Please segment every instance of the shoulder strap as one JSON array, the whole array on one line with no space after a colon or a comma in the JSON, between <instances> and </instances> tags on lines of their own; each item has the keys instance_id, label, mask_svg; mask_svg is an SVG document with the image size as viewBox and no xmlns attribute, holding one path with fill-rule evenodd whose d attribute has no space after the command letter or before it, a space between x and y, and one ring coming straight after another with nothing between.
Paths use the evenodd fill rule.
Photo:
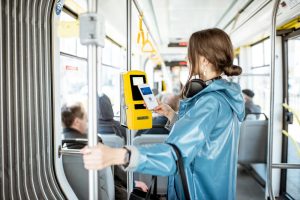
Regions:
<instances>
[{"instance_id":1,"label":"shoulder strap","mask_svg":"<svg viewBox=\"0 0 300 200\"><path fill-rule=\"evenodd\" d=\"M186 175L184 170L183 159L179 150L177 146L173 144L169 143L167 143L171 146L172 146L177 156L177 167L180 175L183 188L184 192L184 195L186 200L190 200L191 199L190 196L188 188L188 185Z\"/></svg>"},{"instance_id":2,"label":"shoulder strap","mask_svg":"<svg viewBox=\"0 0 300 200\"><path fill-rule=\"evenodd\" d=\"M153 190L153 194L155 198L157 194L157 176L152 176L152 179L150 187L148 188L148 192L146 194L145 200L149 200L150 199L152 190Z\"/></svg>"}]
</instances>

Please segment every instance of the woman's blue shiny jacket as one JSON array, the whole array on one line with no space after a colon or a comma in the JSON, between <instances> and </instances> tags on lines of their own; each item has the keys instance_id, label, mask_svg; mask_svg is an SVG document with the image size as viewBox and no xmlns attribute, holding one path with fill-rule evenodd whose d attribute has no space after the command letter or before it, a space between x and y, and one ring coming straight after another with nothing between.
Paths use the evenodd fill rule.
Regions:
<instances>
[{"instance_id":1,"label":"woman's blue shiny jacket","mask_svg":"<svg viewBox=\"0 0 300 200\"><path fill-rule=\"evenodd\" d=\"M172 129L169 136L164 144L159 144L137 147L139 154L139 162L134 171L149 174L164 176L169 176L168 191L168 199L173 200L180 199L184 199L182 186L177 170L176 163L177 157L171 146L166 143L173 143L179 148L184 159L185 172L187 176L188 186L191 199L212 200L232 200L236 199L236 186L237 156L240 122L244 117L244 103L240 87L238 84L221 79L214 81L192 98L185 99L180 102L179 117Z\"/></svg>"}]
</instances>

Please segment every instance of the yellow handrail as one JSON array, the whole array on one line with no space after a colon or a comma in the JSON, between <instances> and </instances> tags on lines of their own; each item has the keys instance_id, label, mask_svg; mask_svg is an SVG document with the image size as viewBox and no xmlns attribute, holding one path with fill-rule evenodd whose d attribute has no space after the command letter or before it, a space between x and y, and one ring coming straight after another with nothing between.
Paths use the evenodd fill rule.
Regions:
<instances>
[{"instance_id":1,"label":"yellow handrail","mask_svg":"<svg viewBox=\"0 0 300 200\"><path fill-rule=\"evenodd\" d=\"M139 31L137 37L137 44L141 44L141 48L142 52L151 53L156 53L156 52L151 41L149 39L149 35L147 32L147 36L145 39L145 33L143 29L143 14L139 16Z\"/></svg>"},{"instance_id":2,"label":"yellow handrail","mask_svg":"<svg viewBox=\"0 0 300 200\"><path fill-rule=\"evenodd\" d=\"M140 39L141 41L141 45L143 45L145 41L143 26L142 27L143 21L143 15L140 15L139 20L139 30L137 38L137 44L138 44L140 43Z\"/></svg>"},{"instance_id":3,"label":"yellow handrail","mask_svg":"<svg viewBox=\"0 0 300 200\"><path fill-rule=\"evenodd\" d=\"M149 39L149 36L147 32L147 37L143 44L142 48L142 52L155 53L155 49L154 49L153 45Z\"/></svg>"}]
</instances>

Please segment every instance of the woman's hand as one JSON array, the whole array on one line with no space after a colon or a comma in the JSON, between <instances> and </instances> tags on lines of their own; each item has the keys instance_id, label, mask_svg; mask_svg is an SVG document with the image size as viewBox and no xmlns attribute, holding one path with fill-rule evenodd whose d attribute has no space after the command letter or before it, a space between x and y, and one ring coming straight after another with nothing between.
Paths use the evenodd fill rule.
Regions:
<instances>
[{"instance_id":1,"label":"woman's hand","mask_svg":"<svg viewBox=\"0 0 300 200\"><path fill-rule=\"evenodd\" d=\"M153 111L168 118L171 121L173 118L175 114L175 111L168 105L163 103L159 103L159 105L153 109Z\"/></svg>"},{"instance_id":2,"label":"woman's hand","mask_svg":"<svg viewBox=\"0 0 300 200\"><path fill-rule=\"evenodd\" d=\"M143 192L147 192L148 191L148 187L144 182L140 181L135 181L135 187L140 188Z\"/></svg>"},{"instance_id":3,"label":"woman's hand","mask_svg":"<svg viewBox=\"0 0 300 200\"><path fill-rule=\"evenodd\" d=\"M98 143L96 147L87 147L87 146L80 151L83 155L83 159L85 168L89 170L100 170L107 167L112 165L116 165L125 164L124 162L125 158L126 150L122 148L112 148L104 145L100 143Z\"/></svg>"}]
</instances>

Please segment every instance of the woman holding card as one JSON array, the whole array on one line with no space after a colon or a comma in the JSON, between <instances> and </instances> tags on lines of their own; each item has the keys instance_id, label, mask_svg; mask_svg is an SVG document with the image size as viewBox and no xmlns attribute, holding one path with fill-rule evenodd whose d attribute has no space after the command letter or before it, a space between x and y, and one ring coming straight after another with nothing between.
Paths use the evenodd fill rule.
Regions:
<instances>
[{"instance_id":1,"label":"woman holding card","mask_svg":"<svg viewBox=\"0 0 300 200\"><path fill-rule=\"evenodd\" d=\"M185 199L182 185L178 173L176 162L178 158L172 146L175 145L179 150L183 158L184 170L187 180L188 191L191 199L229 199L235 199L238 138L239 138L239 123L244 117L244 103L239 84L226 81L220 76L236 76L241 74L242 70L239 66L233 65L233 48L230 38L224 31L215 28L194 32L190 38L188 47L189 75L189 80L183 89L178 114L165 104L160 104L153 110L169 119L167 126L170 130L169 136L164 144L156 144L148 146L127 146L123 148L111 148L100 144L94 148L86 148L82 150L85 165L86 169L101 169L113 165L124 165L126 170L149 174L164 176L169 176L168 191L168 199Z\"/></svg>"}]
</instances>

